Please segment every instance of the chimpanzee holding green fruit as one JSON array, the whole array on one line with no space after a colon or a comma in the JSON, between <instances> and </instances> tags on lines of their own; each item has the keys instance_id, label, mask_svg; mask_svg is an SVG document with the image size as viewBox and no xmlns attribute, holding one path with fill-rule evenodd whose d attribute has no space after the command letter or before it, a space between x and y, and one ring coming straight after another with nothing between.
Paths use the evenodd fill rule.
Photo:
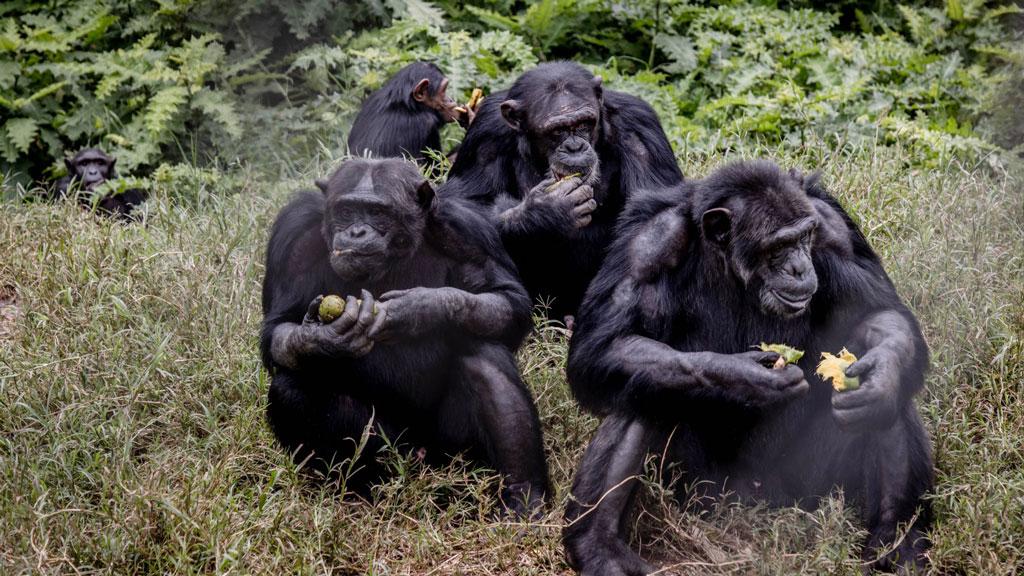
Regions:
<instances>
[{"instance_id":1,"label":"chimpanzee holding green fruit","mask_svg":"<svg viewBox=\"0 0 1024 576\"><path fill-rule=\"evenodd\" d=\"M406 161L353 159L345 162L327 181L318 182L321 192L300 192L277 216L267 250L263 295L264 320L261 339L262 361L272 376L267 417L278 440L296 459L324 471L336 465L350 471L347 485L361 491L386 474L386 467L376 456L387 444L426 455L429 462L463 450L472 458L494 467L503 477L502 503L509 512L524 517L540 507L549 492L537 410L517 371L514 353L531 327L530 302L491 222L458 199L437 198L414 164ZM344 295L346 302L338 318L323 323L318 312L324 294ZM361 452L355 450L368 426L372 432Z\"/></svg>"}]
</instances>

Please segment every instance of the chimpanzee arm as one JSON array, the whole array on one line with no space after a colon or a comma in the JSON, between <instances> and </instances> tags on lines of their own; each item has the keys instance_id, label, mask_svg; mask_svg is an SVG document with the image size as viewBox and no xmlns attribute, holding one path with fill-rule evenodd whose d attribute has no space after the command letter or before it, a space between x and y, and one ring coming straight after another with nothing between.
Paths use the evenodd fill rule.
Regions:
<instances>
[{"instance_id":1,"label":"chimpanzee arm","mask_svg":"<svg viewBox=\"0 0 1024 576\"><path fill-rule=\"evenodd\" d=\"M380 296L387 316L379 335L381 339L416 336L431 330L457 330L473 337L497 340L517 348L531 327L529 296L516 277L514 265L505 251L494 226L486 217L463 201L449 195L443 187L438 194L438 202L428 221L428 242L453 263L446 288L417 288L390 292Z\"/></svg>"},{"instance_id":2,"label":"chimpanzee arm","mask_svg":"<svg viewBox=\"0 0 1024 576\"><path fill-rule=\"evenodd\" d=\"M642 202L634 202L619 224L619 235L589 290L577 319L577 325L570 347L567 371L569 382L577 399L586 409L604 415L617 406L630 405L642 413L643 407L656 404L666 394L688 397L715 397L742 404L763 405L804 392L807 385L799 368L792 366L775 371L764 366L776 357L773 353L755 352L728 355L709 352L679 352L658 339L666 337L667 320L677 315L670 298L663 298L661 291L672 289L661 284L688 257L685 219L676 208L653 195Z\"/></svg>"},{"instance_id":3,"label":"chimpanzee arm","mask_svg":"<svg viewBox=\"0 0 1024 576\"><path fill-rule=\"evenodd\" d=\"M815 267L819 272L820 290L826 291L830 301L838 303L829 321L837 340L860 358L845 372L850 376L860 376L862 385L856 390L833 394L833 412L841 425L858 429L884 429L894 422L898 413L922 387L928 362L928 349L917 320L902 302L878 258L859 229L837 202L825 193L814 178L805 185L821 222L815 249Z\"/></svg>"}]
</instances>

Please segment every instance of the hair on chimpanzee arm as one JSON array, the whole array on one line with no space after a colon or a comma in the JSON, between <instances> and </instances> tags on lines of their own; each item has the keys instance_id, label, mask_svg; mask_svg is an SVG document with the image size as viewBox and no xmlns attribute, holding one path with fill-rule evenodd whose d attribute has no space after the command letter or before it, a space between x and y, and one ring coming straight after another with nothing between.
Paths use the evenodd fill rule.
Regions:
<instances>
[{"instance_id":1,"label":"hair on chimpanzee arm","mask_svg":"<svg viewBox=\"0 0 1024 576\"><path fill-rule=\"evenodd\" d=\"M529 297L518 279L515 266L505 249L493 224L467 201L447 193L447 184L438 191L438 201L431 213L432 225L427 227L431 232L430 241L458 264L454 286L478 296L456 311L455 322L475 336L495 339L516 350L532 327Z\"/></svg>"},{"instance_id":2,"label":"hair on chimpanzee arm","mask_svg":"<svg viewBox=\"0 0 1024 576\"><path fill-rule=\"evenodd\" d=\"M827 322L832 330L852 334L854 338L845 344L854 352L861 354L876 346L886 346L902 359L901 397L908 399L923 388L925 372L929 361L929 353L917 319L903 303L878 257L857 225L841 206L821 185L816 174L805 178L804 187L819 217L818 239L814 253L815 267L819 277L819 297L834 304Z\"/></svg>"},{"instance_id":3,"label":"hair on chimpanzee arm","mask_svg":"<svg viewBox=\"0 0 1024 576\"><path fill-rule=\"evenodd\" d=\"M320 226L323 219L324 199L320 192L307 191L299 193L282 209L273 226L267 248L265 278L274 280L264 282L262 293L262 305L264 316L260 341L261 358L265 367L272 372L276 366L272 352L275 331L282 323L300 323L307 310L309 304L319 293L316 288L325 284L324 278L330 273L323 265L317 266L316 262L327 263L326 247L319 248L322 254L306 249L300 262L296 257L296 246L312 233L318 242L309 242L309 248L324 246L320 236Z\"/></svg>"},{"instance_id":4,"label":"hair on chimpanzee arm","mask_svg":"<svg viewBox=\"0 0 1024 576\"><path fill-rule=\"evenodd\" d=\"M625 405L652 390L662 388L665 382L673 381L681 387L696 384L685 356L655 339L670 326L657 324L658 319L671 318L675 309L670 302L648 302L657 310L657 318L643 317L643 297L660 292L644 290L648 284L656 284L664 270L678 265L676 258L685 258L687 239L685 223L673 207L678 201L677 191L664 194L647 194L631 202L619 222L617 235L599 272L591 284L577 316L577 323L570 346L567 368L568 380L576 398L585 409L597 414L606 414L612 407Z\"/></svg>"},{"instance_id":5,"label":"hair on chimpanzee arm","mask_svg":"<svg viewBox=\"0 0 1024 576\"><path fill-rule=\"evenodd\" d=\"M613 149L620 150L621 184L623 191L628 194L636 191L678 185L684 178L663 128L653 108L640 98L622 92L605 91L604 102L612 132L609 136L619 145Z\"/></svg>"}]
</instances>

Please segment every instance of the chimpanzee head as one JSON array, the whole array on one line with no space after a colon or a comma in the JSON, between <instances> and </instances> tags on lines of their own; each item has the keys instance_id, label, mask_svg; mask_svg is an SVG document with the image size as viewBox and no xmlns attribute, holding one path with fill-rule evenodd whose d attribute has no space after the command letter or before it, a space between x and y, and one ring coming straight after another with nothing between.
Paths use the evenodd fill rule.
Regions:
<instances>
[{"instance_id":1,"label":"chimpanzee head","mask_svg":"<svg viewBox=\"0 0 1024 576\"><path fill-rule=\"evenodd\" d=\"M326 196L322 232L328 247L331 267L340 278L356 282L375 282L417 253L424 236L426 220L435 192L414 164L398 159L373 160L365 159L346 160L328 180L318 180L317 184Z\"/></svg>"},{"instance_id":2,"label":"chimpanzee head","mask_svg":"<svg viewBox=\"0 0 1024 576\"><path fill-rule=\"evenodd\" d=\"M423 62L413 62L403 68L390 79L383 89L387 94L386 102L400 103L415 111L426 108L434 112L445 122L453 122L459 116L456 111L457 103L446 94L449 81L435 64Z\"/></svg>"},{"instance_id":3,"label":"chimpanzee head","mask_svg":"<svg viewBox=\"0 0 1024 576\"><path fill-rule=\"evenodd\" d=\"M600 136L603 117L602 80L600 76L595 76L579 65L571 62L554 62L540 65L520 76L509 91L508 99L501 104L501 112L506 122L528 142L531 152L538 160L545 161L553 176L558 179L578 172L586 182L594 182L599 175L599 157L595 149Z\"/></svg>"},{"instance_id":4,"label":"chimpanzee head","mask_svg":"<svg viewBox=\"0 0 1024 576\"><path fill-rule=\"evenodd\" d=\"M764 313L790 319L805 313L819 285L812 259L812 252L818 220L804 188L803 177L796 172L786 173L773 163L766 161L736 163L725 167L698 183L694 215L699 215L701 232L706 248L722 256L727 266Z\"/></svg>"},{"instance_id":5,"label":"chimpanzee head","mask_svg":"<svg viewBox=\"0 0 1024 576\"><path fill-rule=\"evenodd\" d=\"M111 178L116 177L115 165L117 159L107 155L99 149L89 148L79 152L71 159L65 158L65 163L70 177L79 181L82 188L91 191L99 184Z\"/></svg>"}]
</instances>

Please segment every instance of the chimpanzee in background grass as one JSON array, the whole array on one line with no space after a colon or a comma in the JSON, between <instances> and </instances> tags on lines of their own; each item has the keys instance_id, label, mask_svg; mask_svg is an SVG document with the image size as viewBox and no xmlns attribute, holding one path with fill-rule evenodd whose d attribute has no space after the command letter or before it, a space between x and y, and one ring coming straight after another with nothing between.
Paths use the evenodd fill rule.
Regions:
<instances>
[{"instance_id":1,"label":"chimpanzee in background grass","mask_svg":"<svg viewBox=\"0 0 1024 576\"><path fill-rule=\"evenodd\" d=\"M611 241L614 224L624 204L635 191L677 184L683 179L671 149L654 111L644 101L624 93L602 89L601 79L571 61L543 64L521 75L508 91L492 94L483 103L462 144L445 188L446 193L468 198L492 211L504 242L532 299L553 299L550 316L558 318L574 314Z\"/></svg>"},{"instance_id":2,"label":"chimpanzee in background grass","mask_svg":"<svg viewBox=\"0 0 1024 576\"><path fill-rule=\"evenodd\" d=\"M70 190L74 191L77 183L77 191L91 193L102 183L117 176L115 168L116 158L109 156L101 150L94 148L88 148L79 152L72 158L64 158L68 174L58 182L53 192L53 199L64 198ZM79 200L83 205L91 208L94 204L99 212L112 215L122 219L130 219L134 208L143 202L149 195L142 189L130 189L118 194L109 194L97 200L87 193L80 193Z\"/></svg>"},{"instance_id":3,"label":"chimpanzee in background grass","mask_svg":"<svg viewBox=\"0 0 1024 576\"><path fill-rule=\"evenodd\" d=\"M495 468L504 478L503 503L515 514L526 515L541 505L549 490L537 410L518 373L513 354L531 327L529 300L491 222L457 198L436 197L414 164L405 161L350 159L314 192L301 192L278 214L268 246L263 292L264 321L261 339L262 361L272 375L267 418L280 443L297 458L321 470L353 458L358 441L371 420L373 431L347 484L361 492L388 472L376 457L387 441L408 450L425 449L429 461L443 461L445 456L460 451ZM343 314L331 323L319 322L317 308L326 293L348 297Z\"/></svg>"},{"instance_id":4,"label":"chimpanzee in background grass","mask_svg":"<svg viewBox=\"0 0 1024 576\"><path fill-rule=\"evenodd\" d=\"M370 95L363 105L353 124L348 137L349 152L357 156L370 155L377 158L410 156L420 162L425 159L425 150L441 151L440 129L448 122L458 121L465 127L472 120L476 110L461 109L447 93L449 81L435 64L415 61L401 69L382 87Z\"/></svg>"},{"instance_id":5,"label":"chimpanzee in background grass","mask_svg":"<svg viewBox=\"0 0 1024 576\"><path fill-rule=\"evenodd\" d=\"M604 418L576 473L563 537L571 563L585 575L644 575L651 569L627 545L630 511L645 458L651 452L679 465L682 503L692 496L718 495L726 490L743 500L811 507L838 485L858 506L869 533L862 557L878 568L922 566L931 517L929 501L921 499L934 485L930 444L911 398L922 389L929 354L915 317L901 301L875 253L853 221L813 177L782 171L769 161L728 165L702 180L688 182L668 193L635 198L624 215L617 240L582 304L566 370L574 395L585 409ZM845 346L860 359L846 370L861 381L860 389L838 392L813 374L822 351L837 352ZM806 352L798 366L770 369L778 354L750 350L759 342L787 344ZM900 525L910 530L898 541Z\"/></svg>"}]
</instances>

